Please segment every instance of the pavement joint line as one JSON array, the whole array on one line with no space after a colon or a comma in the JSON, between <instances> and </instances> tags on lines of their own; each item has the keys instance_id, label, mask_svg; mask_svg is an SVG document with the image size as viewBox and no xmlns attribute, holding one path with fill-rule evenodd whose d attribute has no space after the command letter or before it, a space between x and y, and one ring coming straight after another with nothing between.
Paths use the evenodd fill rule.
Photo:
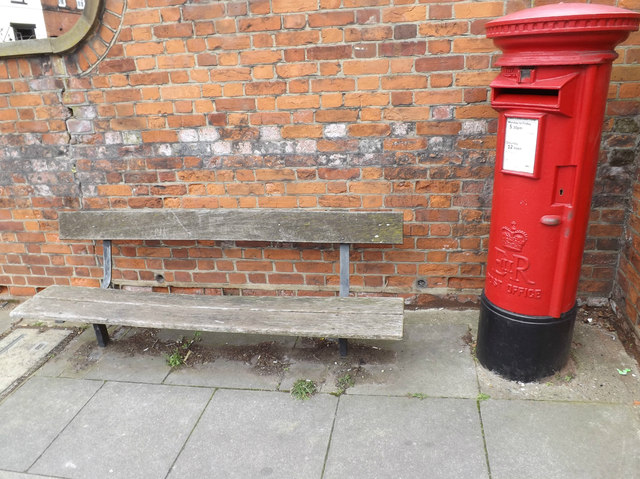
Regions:
<instances>
[{"instance_id":1,"label":"pavement joint line","mask_svg":"<svg viewBox=\"0 0 640 479\"><path fill-rule=\"evenodd\" d=\"M331 447L332 440L338 413L338 409L341 401L341 396L337 397L336 405L334 411L334 415L329 435L329 439L327 444L322 470L320 475L320 479L323 479L325 474L326 470L327 463Z\"/></svg>"},{"instance_id":2,"label":"pavement joint line","mask_svg":"<svg viewBox=\"0 0 640 479\"><path fill-rule=\"evenodd\" d=\"M481 402L483 402L479 399L476 401L477 405L477 409L479 418L480 428L483 443L483 447L485 455L485 459L487 468L488 475L488 479L492 479L490 460L488 448L484 427L484 425L481 408Z\"/></svg>"},{"instance_id":3,"label":"pavement joint line","mask_svg":"<svg viewBox=\"0 0 640 479\"><path fill-rule=\"evenodd\" d=\"M167 479L171 472L174 466L178 459L181 455L199 423L200 423L202 417L209 406L211 402L220 388L214 388L207 402L202 409L198 417L175 457L170 465L164 478Z\"/></svg>"},{"instance_id":4,"label":"pavement joint line","mask_svg":"<svg viewBox=\"0 0 640 479\"><path fill-rule=\"evenodd\" d=\"M365 397L381 397L402 398L406 398L420 400L411 396L414 392L409 391L409 392L402 394L387 393L383 394L362 393L354 392L344 392L345 395ZM476 400L478 396L453 396L431 395L427 395L424 399L444 399L467 400ZM332 394L330 393L318 393L321 394Z\"/></svg>"},{"instance_id":5,"label":"pavement joint line","mask_svg":"<svg viewBox=\"0 0 640 479\"><path fill-rule=\"evenodd\" d=\"M24 472L26 474L30 473L28 471L35 466L35 465L45 453L53 444L78 416L91 401L104 387L107 381L103 380L102 385L98 388L96 390L78 410L76 413L49 443L42 451L40 454L31 464ZM67 379L75 381L75 379ZM84 382L84 379L80 380Z\"/></svg>"},{"instance_id":6,"label":"pavement joint line","mask_svg":"<svg viewBox=\"0 0 640 479\"><path fill-rule=\"evenodd\" d=\"M490 459L482 414L480 394L487 394L482 391L482 387L479 375L478 373L479 365L477 358L474 353L473 348L470 347L470 350L474 366L474 370L477 384L478 396L476 399L477 408L482 439L488 476L488 479L492 479ZM485 400L490 400L490 395L489 397ZM468 329L471 333L471 328Z\"/></svg>"}]
</instances>

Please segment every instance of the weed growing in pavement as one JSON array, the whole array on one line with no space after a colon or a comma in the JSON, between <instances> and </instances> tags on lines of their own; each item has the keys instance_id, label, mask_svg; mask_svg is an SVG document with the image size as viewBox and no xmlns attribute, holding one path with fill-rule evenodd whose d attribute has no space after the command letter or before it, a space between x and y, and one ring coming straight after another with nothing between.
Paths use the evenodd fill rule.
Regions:
<instances>
[{"instance_id":1,"label":"weed growing in pavement","mask_svg":"<svg viewBox=\"0 0 640 479\"><path fill-rule=\"evenodd\" d=\"M168 365L173 368L185 364L188 358L191 353L191 346L196 342L201 340L201 333L198 331L196 331L191 339L187 340L182 337L177 341L177 345L172 354L166 356L166 360Z\"/></svg>"},{"instance_id":2,"label":"weed growing in pavement","mask_svg":"<svg viewBox=\"0 0 640 479\"><path fill-rule=\"evenodd\" d=\"M423 400L429 397L427 396L429 395L422 393L409 393L409 397L418 399Z\"/></svg>"},{"instance_id":3,"label":"weed growing in pavement","mask_svg":"<svg viewBox=\"0 0 640 479\"><path fill-rule=\"evenodd\" d=\"M347 373L342 376L338 378L336 382L337 390L331 394L338 397L344 394L347 389L355 385L355 381L353 377L348 373Z\"/></svg>"},{"instance_id":4,"label":"weed growing in pavement","mask_svg":"<svg viewBox=\"0 0 640 479\"><path fill-rule=\"evenodd\" d=\"M168 365L173 368L173 367L177 367L183 364L184 360L179 350L176 348L172 354L167 356L166 359Z\"/></svg>"},{"instance_id":5,"label":"weed growing in pavement","mask_svg":"<svg viewBox=\"0 0 640 479\"><path fill-rule=\"evenodd\" d=\"M302 400L307 400L317 391L317 387L315 383L311 380L307 379L299 379L294 383L290 393L295 399Z\"/></svg>"}]
</instances>

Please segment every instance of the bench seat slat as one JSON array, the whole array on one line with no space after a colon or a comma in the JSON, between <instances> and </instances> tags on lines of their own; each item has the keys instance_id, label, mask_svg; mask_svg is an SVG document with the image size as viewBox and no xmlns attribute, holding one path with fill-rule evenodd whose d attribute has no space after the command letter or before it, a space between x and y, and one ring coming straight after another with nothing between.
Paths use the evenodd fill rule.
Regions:
<instances>
[{"instance_id":1,"label":"bench seat slat","mask_svg":"<svg viewBox=\"0 0 640 479\"><path fill-rule=\"evenodd\" d=\"M398 244L403 242L403 218L401 212L370 212L366 211L265 209L145 209L121 210L60 212L60 239L120 240L208 240L325 243Z\"/></svg>"},{"instance_id":2,"label":"bench seat slat","mask_svg":"<svg viewBox=\"0 0 640 479\"><path fill-rule=\"evenodd\" d=\"M58 320L155 328L297 336L322 337L338 337L350 339L401 339L403 324L403 300L399 298L280 297L204 296L124 291L81 287L51 286L13 310L10 316L38 320Z\"/></svg>"}]
</instances>

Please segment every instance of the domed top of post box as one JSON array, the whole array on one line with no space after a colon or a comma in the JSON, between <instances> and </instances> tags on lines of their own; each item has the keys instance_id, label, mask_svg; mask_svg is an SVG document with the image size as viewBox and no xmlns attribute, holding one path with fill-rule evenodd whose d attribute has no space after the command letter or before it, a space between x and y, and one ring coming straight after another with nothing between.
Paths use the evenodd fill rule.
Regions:
<instances>
[{"instance_id":1,"label":"domed top of post box","mask_svg":"<svg viewBox=\"0 0 640 479\"><path fill-rule=\"evenodd\" d=\"M530 65L591 64L611 61L617 57L614 48L628 37L629 33L638 29L640 22L640 13L605 5L593 4L561 3L522 10L491 21L486 24L487 35L504 52L496 64L503 66Z\"/></svg>"}]
</instances>

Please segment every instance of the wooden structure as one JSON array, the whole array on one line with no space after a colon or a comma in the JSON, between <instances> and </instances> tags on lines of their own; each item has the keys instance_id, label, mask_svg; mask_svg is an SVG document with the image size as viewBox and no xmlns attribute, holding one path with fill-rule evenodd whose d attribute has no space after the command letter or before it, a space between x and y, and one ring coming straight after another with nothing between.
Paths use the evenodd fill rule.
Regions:
<instances>
[{"instance_id":1,"label":"wooden structure","mask_svg":"<svg viewBox=\"0 0 640 479\"><path fill-rule=\"evenodd\" d=\"M12 311L12 316L37 320L58 320L90 323L94 325L99 344L105 347L109 340L106 325L114 325L207 331L339 338L341 354L346 354L348 339L401 339L403 327L403 299L390 297L349 297L349 253L351 244L395 244L403 242L402 214L393 212L369 212L268 209L226 210L197 210L146 209L134 210L60 212L60 239L102 240L104 272L101 288L53 286L47 288ZM111 240L216 240L315 243L340 243L340 297L282 297L202 296L130 291L111 289Z\"/></svg>"}]
</instances>

